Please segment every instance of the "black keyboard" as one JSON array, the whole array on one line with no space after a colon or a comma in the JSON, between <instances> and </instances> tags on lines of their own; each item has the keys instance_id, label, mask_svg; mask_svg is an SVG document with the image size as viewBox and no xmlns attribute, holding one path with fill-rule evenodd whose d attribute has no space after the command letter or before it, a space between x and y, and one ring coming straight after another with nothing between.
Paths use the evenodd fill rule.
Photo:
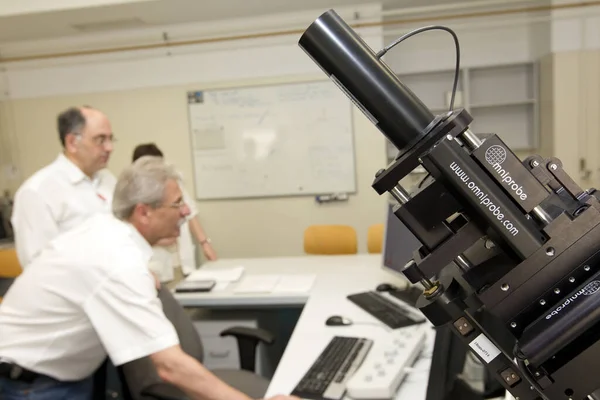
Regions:
<instances>
[{"instance_id":1,"label":"black keyboard","mask_svg":"<svg viewBox=\"0 0 600 400\"><path fill-rule=\"evenodd\" d=\"M373 341L367 338L335 336L321 353L294 389L292 394L304 399L321 400L325 399L330 400L337 400L342 399L345 393L346 383L362 363L371 348Z\"/></svg>"},{"instance_id":2,"label":"black keyboard","mask_svg":"<svg viewBox=\"0 0 600 400\"><path fill-rule=\"evenodd\" d=\"M347 296L348 300L349 300L367 312L392 329L396 329L421 323L423 320L417 320L404 309L390 300L387 299L378 293L373 291L368 291Z\"/></svg>"}]
</instances>

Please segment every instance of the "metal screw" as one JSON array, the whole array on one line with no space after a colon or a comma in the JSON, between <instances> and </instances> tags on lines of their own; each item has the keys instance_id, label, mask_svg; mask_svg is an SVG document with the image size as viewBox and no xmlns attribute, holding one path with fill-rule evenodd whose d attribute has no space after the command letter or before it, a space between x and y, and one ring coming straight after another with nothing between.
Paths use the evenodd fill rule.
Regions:
<instances>
[{"instance_id":1,"label":"metal screw","mask_svg":"<svg viewBox=\"0 0 600 400\"><path fill-rule=\"evenodd\" d=\"M555 294L559 294L560 293L560 289L559 288L555 288L554 291Z\"/></svg>"},{"instance_id":2,"label":"metal screw","mask_svg":"<svg viewBox=\"0 0 600 400\"><path fill-rule=\"evenodd\" d=\"M501 285L501 289L504 291L508 291L510 287L507 283L504 283Z\"/></svg>"},{"instance_id":3,"label":"metal screw","mask_svg":"<svg viewBox=\"0 0 600 400\"><path fill-rule=\"evenodd\" d=\"M551 164L550 167L551 170L556 170L558 168L556 164Z\"/></svg>"},{"instance_id":4,"label":"metal screw","mask_svg":"<svg viewBox=\"0 0 600 400\"><path fill-rule=\"evenodd\" d=\"M575 278L574 277L570 277L569 280L570 283L574 283L575 282Z\"/></svg>"},{"instance_id":5,"label":"metal screw","mask_svg":"<svg viewBox=\"0 0 600 400\"><path fill-rule=\"evenodd\" d=\"M542 298L539 302L541 306L542 304L542 306L546 304L545 300L543 299Z\"/></svg>"},{"instance_id":6,"label":"metal screw","mask_svg":"<svg viewBox=\"0 0 600 400\"><path fill-rule=\"evenodd\" d=\"M484 245L486 249L490 249L494 247L495 245L496 244L492 241L488 239L486 240Z\"/></svg>"},{"instance_id":7,"label":"metal screw","mask_svg":"<svg viewBox=\"0 0 600 400\"><path fill-rule=\"evenodd\" d=\"M535 372L535 376L539 377L540 375L540 373L539 372Z\"/></svg>"},{"instance_id":8,"label":"metal screw","mask_svg":"<svg viewBox=\"0 0 600 400\"><path fill-rule=\"evenodd\" d=\"M452 140L455 138L451 135L450 134L446 135L447 140Z\"/></svg>"},{"instance_id":9,"label":"metal screw","mask_svg":"<svg viewBox=\"0 0 600 400\"><path fill-rule=\"evenodd\" d=\"M546 249L546 254L549 256L553 256L555 253L555 249L552 247L550 247Z\"/></svg>"},{"instance_id":10,"label":"metal screw","mask_svg":"<svg viewBox=\"0 0 600 400\"><path fill-rule=\"evenodd\" d=\"M532 168L533 167L535 167L539 166L539 162L535 160L534 159L531 163Z\"/></svg>"},{"instance_id":11,"label":"metal screw","mask_svg":"<svg viewBox=\"0 0 600 400\"><path fill-rule=\"evenodd\" d=\"M590 266L589 265L585 265L584 268L584 269L586 272L590 270Z\"/></svg>"},{"instance_id":12,"label":"metal screw","mask_svg":"<svg viewBox=\"0 0 600 400\"><path fill-rule=\"evenodd\" d=\"M513 322L509 325L513 328L516 328L517 324L514 322Z\"/></svg>"}]
</instances>

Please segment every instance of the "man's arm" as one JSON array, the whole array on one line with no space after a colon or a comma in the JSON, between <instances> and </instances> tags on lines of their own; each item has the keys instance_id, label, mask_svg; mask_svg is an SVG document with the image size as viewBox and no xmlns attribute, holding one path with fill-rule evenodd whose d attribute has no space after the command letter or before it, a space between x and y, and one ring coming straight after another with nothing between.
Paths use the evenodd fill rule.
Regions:
<instances>
[{"instance_id":1,"label":"man's arm","mask_svg":"<svg viewBox=\"0 0 600 400\"><path fill-rule=\"evenodd\" d=\"M209 371L195 359L183 352L180 346L174 346L167 349L155 353L150 356L154 364L161 379L177 387L183 391L193 399L202 400L220 400L224 399L233 400L251 400L249 397L226 384Z\"/></svg>"},{"instance_id":2,"label":"man's arm","mask_svg":"<svg viewBox=\"0 0 600 400\"><path fill-rule=\"evenodd\" d=\"M200 224L196 216L189 220L189 227L192 234L196 239L201 246L203 251L203 253L208 260L217 260L217 255L210 242L205 242L207 236Z\"/></svg>"},{"instance_id":3,"label":"man's arm","mask_svg":"<svg viewBox=\"0 0 600 400\"><path fill-rule=\"evenodd\" d=\"M192 357L183 352L179 345L177 345L153 354L150 356L157 370L159 377L166 382L178 387L194 400L251 400L251 398L223 382ZM271 400L301 400L296 397L290 396L279 395L271 398Z\"/></svg>"},{"instance_id":4,"label":"man's arm","mask_svg":"<svg viewBox=\"0 0 600 400\"><path fill-rule=\"evenodd\" d=\"M22 268L24 268L36 257L47 244L59 234L59 229L49 207L45 201L44 197L28 188L24 188L15 197L15 201L13 207L13 214L11 220L15 238L16 251Z\"/></svg>"}]
</instances>

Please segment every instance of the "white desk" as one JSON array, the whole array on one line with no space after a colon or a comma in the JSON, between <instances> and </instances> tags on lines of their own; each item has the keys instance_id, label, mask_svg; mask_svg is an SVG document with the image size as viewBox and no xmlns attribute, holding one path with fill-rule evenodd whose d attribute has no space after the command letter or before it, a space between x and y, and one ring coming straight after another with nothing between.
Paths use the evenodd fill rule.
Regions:
<instances>
[{"instance_id":1,"label":"white desk","mask_svg":"<svg viewBox=\"0 0 600 400\"><path fill-rule=\"evenodd\" d=\"M176 294L176 298L186 307L226 307L230 308L249 307L267 308L285 306L305 306L270 384L267 397L277 394L289 394L333 336L342 335L367 337L375 341L374 346L388 338L390 333L379 321L346 299L348 294L374 289L379 284L385 282L398 284L404 282L402 278L381 268L381 255L365 255L344 256L313 256L218 260L204 265L212 267L231 267L241 265L245 267L244 275L259 274L284 274L289 273L316 274L316 280L310 293L300 294L295 293L289 294L282 293L240 294L234 292L237 283L230 283L224 290L194 294ZM415 366L415 370L405 380L396 399L424 400L427 388L434 335L432 330L431 339L421 358ZM325 325L325 320L332 315L342 315L353 320L356 324L346 327L330 327Z\"/></svg>"},{"instance_id":2,"label":"white desk","mask_svg":"<svg viewBox=\"0 0 600 400\"><path fill-rule=\"evenodd\" d=\"M358 336L373 339L375 346L388 338L390 333L379 321L346 299L346 295L373 289L381 282L401 282L400 278L387 272L379 267L380 258L371 258L372 262L369 266L368 257L362 261L350 262L344 266L342 262L319 273L318 278L272 380L266 397L278 394L289 394L333 336L338 335ZM428 382L434 336L433 329L427 346L415 367L415 371L408 375L395 399L408 399L412 400L425 399ZM325 320L332 315L340 315L353 319L354 325L343 327L331 327L325 325ZM376 354L373 350L369 354Z\"/></svg>"},{"instance_id":3,"label":"white desk","mask_svg":"<svg viewBox=\"0 0 600 400\"><path fill-rule=\"evenodd\" d=\"M381 255L361 254L359 255L337 256L311 256L235 259L222 259L204 264L203 268L226 268L240 266L244 266L245 271L240 281L231 283L223 290L215 290L205 293L174 293L176 298L184 307L216 307L239 308L245 307L262 308L269 308L281 306L304 306L312 293L262 293L258 294L242 293L235 293L235 289L240 283L244 276L259 274L315 274L317 278L315 284L324 279L333 283L344 281L350 269L358 270L375 278L375 285L393 277L381 269Z\"/></svg>"}]
</instances>

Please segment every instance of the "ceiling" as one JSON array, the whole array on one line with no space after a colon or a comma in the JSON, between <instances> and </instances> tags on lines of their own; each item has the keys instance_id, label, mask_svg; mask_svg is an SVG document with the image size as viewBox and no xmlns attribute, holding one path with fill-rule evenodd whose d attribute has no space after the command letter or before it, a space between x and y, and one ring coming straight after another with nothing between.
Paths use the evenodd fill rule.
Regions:
<instances>
[{"instance_id":1,"label":"ceiling","mask_svg":"<svg viewBox=\"0 0 600 400\"><path fill-rule=\"evenodd\" d=\"M219 20L262 16L271 14L290 13L313 9L324 9L364 4L369 0L196 0L152 0L112 5L25 14L0 18L0 44L4 43L71 36L82 36L92 33L139 28L148 28L174 24L212 21ZM394 9L446 4L476 0L381 0L384 9Z\"/></svg>"}]
</instances>

